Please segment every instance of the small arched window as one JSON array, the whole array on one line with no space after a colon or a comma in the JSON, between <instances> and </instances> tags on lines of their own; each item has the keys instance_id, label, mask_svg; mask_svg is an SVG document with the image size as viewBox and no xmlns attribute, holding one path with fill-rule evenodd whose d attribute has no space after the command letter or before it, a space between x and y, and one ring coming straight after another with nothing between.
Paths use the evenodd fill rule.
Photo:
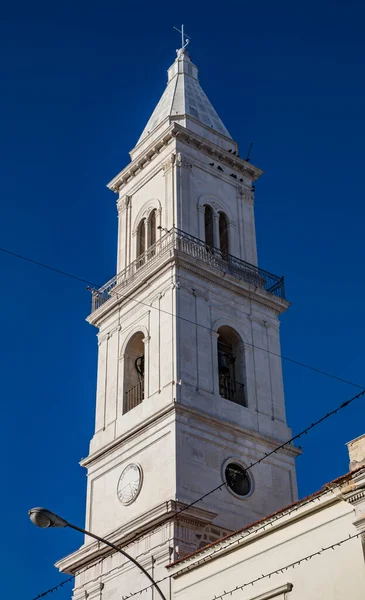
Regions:
<instances>
[{"instance_id":1,"label":"small arched window","mask_svg":"<svg viewBox=\"0 0 365 600\"><path fill-rule=\"evenodd\" d=\"M143 401L144 397L144 336L142 332L137 332L132 336L127 345L124 356L124 403L123 412L125 413L134 408Z\"/></svg>"},{"instance_id":2,"label":"small arched window","mask_svg":"<svg viewBox=\"0 0 365 600\"><path fill-rule=\"evenodd\" d=\"M245 371L243 345L241 338L234 329L228 326L223 326L218 329L218 342L217 340L218 362L219 392L222 397L226 399L242 405L246 405L246 399L244 382L245 380Z\"/></svg>"},{"instance_id":3,"label":"small arched window","mask_svg":"<svg viewBox=\"0 0 365 600\"><path fill-rule=\"evenodd\" d=\"M223 212L219 212L219 229L220 245L220 249L225 259L229 253L228 227L228 221L226 216Z\"/></svg>"},{"instance_id":4,"label":"small arched window","mask_svg":"<svg viewBox=\"0 0 365 600\"><path fill-rule=\"evenodd\" d=\"M205 233L205 241L207 246L212 247L214 246L213 213L212 209L209 205L205 205L204 215Z\"/></svg>"},{"instance_id":5,"label":"small arched window","mask_svg":"<svg viewBox=\"0 0 365 600\"><path fill-rule=\"evenodd\" d=\"M146 219L142 219L139 224L138 226L137 233L137 259L139 259L139 263L138 261L139 266L143 264L144 262L144 256L146 248Z\"/></svg>"},{"instance_id":6,"label":"small arched window","mask_svg":"<svg viewBox=\"0 0 365 600\"><path fill-rule=\"evenodd\" d=\"M156 214L157 212L155 208L150 214L148 221L148 249L156 243ZM154 255L155 251L156 250L152 249L150 256Z\"/></svg>"}]
</instances>

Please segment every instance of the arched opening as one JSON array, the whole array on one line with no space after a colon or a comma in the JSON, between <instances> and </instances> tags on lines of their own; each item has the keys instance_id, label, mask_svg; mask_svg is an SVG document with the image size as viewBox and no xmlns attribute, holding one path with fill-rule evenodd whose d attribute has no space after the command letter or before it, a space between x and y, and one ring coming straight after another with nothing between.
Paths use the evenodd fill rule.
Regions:
<instances>
[{"instance_id":1,"label":"arched opening","mask_svg":"<svg viewBox=\"0 0 365 600\"><path fill-rule=\"evenodd\" d=\"M228 326L223 326L218 329L218 338L217 342L218 360L219 391L221 396L226 399L242 405L246 405L246 398L244 380L245 382L245 370L243 344L241 338L234 329Z\"/></svg>"},{"instance_id":2,"label":"arched opening","mask_svg":"<svg viewBox=\"0 0 365 600\"><path fill-rule=\"evenodd\" d=\"M220 249L224 258L227 258L229 251L228 228L228 221L226 216L223 212L219 212L219 229L220 245Z\"/></svg>"},{"instance_id":3,"label":"arched opening","mask_svg":"<svg viewBox=\"0 0 365 600\"><path fill-rule=\"evenodd\" d=\"M157 212L155 208L150 214L148 221L148 248L151 248L156 242L156 214ZM155 252L155 251L154 247L148 252L148 257L154 256Z\"/></svg>"},{"instance_id":4,"label":"arched opening","mask_svg":"<svg viewBox=\"0 0 365 600\"><path fill-rule=\"evenodd\" d=\"M127 344L124 356L124 407L123 412L125 413L132 409L143 401L144 397L144 334L141 332L136 332L130 339Z\"/></svg>"},{"instance_id":5,"label":"arched opening","mask_svg":"<svg viewBox=\"0 0 365 600\"><path fill-rule=\"evenodd\" d=\"M142 219L138 225L137 234L137 252L138 266L140 266L144 263L146 246L146 219Z\"/></svg>"},{"instance_id":6,"label":"arched opening","mask_svg":"<svg viewBox=\"0 0 365 600\"><path fill-rule=\"evenodd\" d=\"M205 205L204 215L205 233L205 241L207 246L209 247L213 247L214 245L214 235L213 216L213 212L212 208L208 205Z\"/></svg>"}]
</instances>

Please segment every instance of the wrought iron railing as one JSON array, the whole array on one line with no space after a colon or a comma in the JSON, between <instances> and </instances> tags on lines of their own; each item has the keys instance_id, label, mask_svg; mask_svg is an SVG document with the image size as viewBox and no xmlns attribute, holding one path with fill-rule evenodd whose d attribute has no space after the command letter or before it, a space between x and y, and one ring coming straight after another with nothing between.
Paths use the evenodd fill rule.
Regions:
<instances>
[{"instance_id":1,"label":"wrought iron railing","mask_svg":"<svg viewBox=\"0 0 365 600\"><path fill-rule=\"evenodd\" d=\"M125 394L125 401L124 412L128 412L130 410L134 408L142 402L144 398L144 381L143 379L136 385L128 390Z\"/></svg>"},{"instance_id":2,"label":"wrought iron railing","mask_svg":"<svg viewBox=\"0 0 365 600\"><path fill-rule=\"evenodd\" d=\"M223 273L228 274L239 280L242 280L275 296L285 299L284 278L272 274L256 266L246 262L232 255L222 253L219 249L209 246L203 241L191 235L177 229L171 229L152 246L122 271L98 290L92 290L92 311L96 310L113 295L114 288L118 287L118 292L126 285L143 276L148 270L152 270L154 265L166 256L171 256L180 254L206 264L210 267Z\"/></svg>"},{"instance_id":3,"label":"wrought iron railing","mask_svg":"<svg viewBox=\"0 0 365 600\"><path fill-rule=\"evenodd\" d=\"M220 373L219 376L219 390L220 396L226 399L245 406L246 403L245 399L244 384L238 382L231 378L229 375Z\"/></svg>"}]
</instances>

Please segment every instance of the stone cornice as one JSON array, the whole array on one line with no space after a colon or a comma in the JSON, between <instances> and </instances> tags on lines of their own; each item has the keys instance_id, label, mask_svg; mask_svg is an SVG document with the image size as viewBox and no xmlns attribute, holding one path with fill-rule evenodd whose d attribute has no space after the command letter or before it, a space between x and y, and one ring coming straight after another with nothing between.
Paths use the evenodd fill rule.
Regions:
<instances>
[{"instance_id":1,"label":"stone cornice","mask_svg":"<svg viewBox=\"0 0 365 600\"><path fill-rule=\"evenodd\" d=\"M222 276L222 273L217 273L205 263L200 263L191 261L182 256L176 259L177 266L181 266L185 268L189 271L207 280L252 299L261 304L272 309L279 314L283 313L291 305L288 301L273 295L260 288L254 286L242 280L238 280L228 274Z\"/></svg>"},{"instance_id":2,"label":"stone cornice","mask_svg":"<svg viewBox=\"0 0 365 600\"><path fill-rule=\"evenodd\" d=\"M169 500L154 507L148 511L143 513L123 526L104 536L107 540L115 545L126 548L135 541L139 540L141 536L152 535L158 526L162 527L183 509L186 505L177 501ZM92 542L83 545L80 549L67 556L56 563L56 567L62 572L74 574L81 568L115 552L107 546L100 546L100 542ZM211 523L217 515L217 513L196 507L191 507L184 511L184 517L177 516L177 522L181 522L194 527L203 527Z\"/></svg>"},{"instance_id":3,"label":"stone cornice","mask_svg":"<svg viewBox=\"0 0 365 600\"><path fill-rule=\"evenodd\" d=\"M283 441L262 433L239 425L230 421L226 421L205 412L178 402L175 406L177 415L187 415L191 418L195 418L200 421L236 436L244 436L244 438L257 444L261 442L263 444L269 446L273 449L277 447L279 441ZM295 457L302 454L302 450L294 446L289 444L281 449L280 452Z\"/></svg>"},{"instance_id":4,"label":"stone cornice","mask_svg":"<svg viewBox=\"0 0 365 600\"><path fill-rule=\"evenodd\" d=\"M222 163L237 171L247 176L255 182L263 173L263 171L238 156L227 151L187 129L179 125L175 124L176 128L173 136L189 145L194 147L205 154L210 157L214 157Z\"/></svg>"},{"instance_id":5,"label":"stone cornice","mask_svg":"<svg viewBox=\"0 0 365 600\"><path fill-rule=\"evenodd\" d=\"M149 164L156 155L174 139L178 139L189 145L194 147L210 157L214 157L222 163L237 171L247 176L254 181L262 175L263 171L237 156L232 154L180 125L174 123L157 138L135 159L114 178L107 185L108 188L117 193L127 183Z\"/></svg>"},{"instance_id":6,"label":"stone cornice","mask_svg":"<svg viewBox=\"0 0 365 600\"><path fill-rule=\"evenodd\" d=\"M322 511L335 504L342 501L341 495L329 492L320 497L321 491L313 494L313 502L308 502L308 497L278 511L274 515L270 515L242 529L232 533L202 549L198 550L168 566L170 574L175 578L180 576L185 573L201 566L209 560L215 560L220 557L229 553L233 553L244 546L255 542L263 537L272 535L277 531L285 528L297 522L305 519L318 511ZM294 505L298 508L293 510ZM244 536L241 535L245 532Z\"/></svg>"},{"instance_id":7,"label":"stone cornice","mask_svg":"<svg viewBox=\"0 0 365 600\"><path fill-rule=\"evenodd\" d=\"M118 306L129 301L129 296L141 287L151 284L152 280L162 274L163 270L171 268L175 266L184 268L206 280L254 300L260 304L270 308L278 314L282 313L291 305L288 301L272 294L241 279L237 279L228 273L224 275L205 263L196 261L187 255L175 251L174 255L163 255L160 260L152 262L151 267L141 271L137 279L133 279L130 283L124 286L121 296L118 298L118 285L114 288L109 299L87 317L89 323L99 327L101 322L104 318L109 316L110 311L114 310ZM145 304L149 303L146 299Z\"/></svg>"},{"instance_id":8,"label":"stone cornice","mask_svg":"<svg viewBox=\"0 0 365 600\"><path fill-rule=\"evenodd\" d=\"M143 432L147 431L150 427L154 427L159 423L168 418L178 418L179 415L191 418L195 418L205 424L227 432L236 436L243 436L255 443L261 443L275 449L281 441L270 436L237 424L230 421L221 419L196 408L175 401L162 409L151 415L142 423L126 432L79 462L81 466L88 468L111 455L114 451ZM303 452L293 445L287 445L279 451L290 456L297 456Z\"/></svg>"}]
</instances>

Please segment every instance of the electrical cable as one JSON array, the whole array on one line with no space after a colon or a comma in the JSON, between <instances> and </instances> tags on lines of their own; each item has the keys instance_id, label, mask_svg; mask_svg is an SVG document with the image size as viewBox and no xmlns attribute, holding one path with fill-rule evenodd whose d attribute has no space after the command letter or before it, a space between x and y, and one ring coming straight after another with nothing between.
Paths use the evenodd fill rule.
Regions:
<instances>
[{"instance_id":1,"label":"electrical cable","mask_svg":"<svg viewBox=\"0 0 365 600\"><path fill-rule=\"evenodd\" d=\"M293 442L294 440L298 439L304 435L307 435L309 431L330 417L336 414L356 400L365 395L365 388L363 391L345 401L334 409L312 423L306 428L285 442L278 446L268 453L264 453L262 457L251 463L246 469L247 471L253 468L253 467ZM198 503L216 491L226 486L227 482L225 481L191 503L180 509L173 515L165 520L164 524L169 521L177 518L182 513ZM37 597L38 598L42 597L49 592L45 592ZM61 586L69 580L65 581L58 585ZM168 577L156 582L159 583ZM149 534L153 529L146 533ZM296 510L295 506L292 510ZM124 600L129 597L128 595ZM148 587L142 590L148 589Z\"/></svg>"},{"instance_id":2,"label":"electrical cable","mask_svg":"<svg viewBox=\"0 0 365 600\"><path fill-rule=\"evenodd\" d=\"M248 471L261 462L293 442L294 441L301 438L303 435L307 435L309 431L330 417L336 414L356 400L365 395L365 388L364 390L351 398L345 401L334 409L312 423L306 428L285 442L284 442L269 452L265 453L262 457L251 463L248 466L245 470ZM175 514L175 518L182 512L184 512L216 491L222 489L227 483L226 481L205 494L198 499L187 505L181 509Z\"/></svg>"},{"instance_id":3,"label":"electrical cable","mask_svg":"<svg viewBox=\"0 0 365 600\"><path fill-rule=\"evenodd\" d=\"M284 360L336 380L361 389L365 389L365 386L363 386L320 369L307 364L272 351L268 349L262 348L246 341L245 340L245 345L260 350ZM81 282L97 288L102 287L97 284L67 272L38 261L32 259L25 256L0 247L0 252L3 252L15 257L26 261ZM186 318L175 314L132 297L128 296L122 296L119 294L115 294L116 298L122 300L127 299L142 305L186 322L209 331L214 332L216 331L209 327Z\"/></svg>"},{"instance_id":4,"label":"electrical cable","mask_svg":"<svg viewBox=\"0 0 365 600\"><path fill-rule=\"evenodd\" d=\"M231 589L227 591L225 590L221 593L214 596L212 600L221 600L228 595L232 595L235 591L242 590L246 587L252 585L252 586L259 581L280 574L289 569L300 565L302 562L310 560L314 557L318 556L327 551L341 546L347 542L356 538L357 538L363 534L361 532L351 535L331 545L324 547L317 551L311 554L301 558L277 569L271 572L262 575L252 580L241 585Z\"/></svg>"},{"instance_id":5,"label":"electrical cable","mask_svg":"<svg viewBox=\"0 0 365 600\"><path fill-rule=\"evenodd\" d=\"M84 279L72 274L51 266L46 264L27 257L4 248L0 247L0 251L8 254L14 257L16 257L28 262L55 272L86 284L98 287L96 284Z\"/></svg>"},{"instance_id":6,"label":"electrical cable","mask_svg":"<svg viewBox=\"0 0 365 600\"><path fill-rule=\"evenodd\" d=\"M33 600L39 600L39 599L44 597L50 593L52 593L63 587L65 584L70 582L75 579L73 578L75 577L71 577L63 581L59 584L49 589L44 592L37 595Z\"/></svg>"}]
</instances>

